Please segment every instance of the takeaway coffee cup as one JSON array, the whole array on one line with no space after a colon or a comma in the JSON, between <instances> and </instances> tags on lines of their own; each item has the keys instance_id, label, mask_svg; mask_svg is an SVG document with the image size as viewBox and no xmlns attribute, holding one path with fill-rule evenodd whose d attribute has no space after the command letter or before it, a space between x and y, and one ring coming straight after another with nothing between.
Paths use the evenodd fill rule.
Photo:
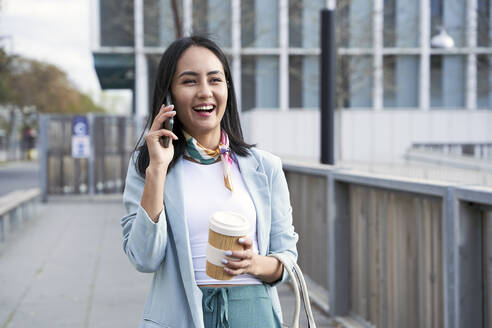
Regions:
<instances>
[{"instance_id":1,"label":"takeaway coffee cup","mask_svg":"<svg viewBox=\"0 0 492 328\"><path fill-rule=\"evenodd\" d=\"M206 274L212 278L219 280L228 280L234 277L224 271L224 264L220 261L225 258L233 260L235 259L225 255L225 252L229 250L243 250L243 246L238 242L239 238L247 236L249 232L250 224L247 218L237 213L224 211L220 211L213 214L209 221L209 234L206 255L207 259L206 266Z\"/></svg>"}]
</instances>

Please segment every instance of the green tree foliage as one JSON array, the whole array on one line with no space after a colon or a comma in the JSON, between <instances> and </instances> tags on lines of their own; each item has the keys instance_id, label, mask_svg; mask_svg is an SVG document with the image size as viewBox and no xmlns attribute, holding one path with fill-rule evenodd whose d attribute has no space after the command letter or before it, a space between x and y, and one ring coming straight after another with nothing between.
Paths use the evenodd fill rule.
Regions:
<instances>
[{"instance_id":1,"label":"green tree foliage","mask_svg":"<svg viewBox=\"0 0 492 328\"><path fill-rule=\"evenodd\" d=\"M9 108L17 108L24 112L27 109L33 109L38 113L80 114L90 112L101 112L104 110L95 104L90 97L77 90L69 80L65 72L54 65L14 55L7 55L4 51L0 49L0 105Z\"/></svg>"}]
</instances>

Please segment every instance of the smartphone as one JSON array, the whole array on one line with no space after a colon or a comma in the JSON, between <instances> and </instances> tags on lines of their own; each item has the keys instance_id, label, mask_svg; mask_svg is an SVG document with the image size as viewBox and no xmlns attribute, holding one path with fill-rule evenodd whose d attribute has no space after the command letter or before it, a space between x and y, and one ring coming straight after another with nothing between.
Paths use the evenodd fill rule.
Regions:
<instances>
[{"instance_id":1,"label":"smartphone","mask_svg":"<svg viewBox=\"0 0 492 328\"><path fill-rule=\"evenodd\" d=\"M163 128L172 131L173 129L174 119L171 117L163 123ZM163 144L165 148L168 148L169 147L169 143L171 138L166 136L167 137L163 137ZM171 103L170 93L168 93L165 99L165 103L164 101L165 106L169 106Z\"/></svg>"}]
</instances>

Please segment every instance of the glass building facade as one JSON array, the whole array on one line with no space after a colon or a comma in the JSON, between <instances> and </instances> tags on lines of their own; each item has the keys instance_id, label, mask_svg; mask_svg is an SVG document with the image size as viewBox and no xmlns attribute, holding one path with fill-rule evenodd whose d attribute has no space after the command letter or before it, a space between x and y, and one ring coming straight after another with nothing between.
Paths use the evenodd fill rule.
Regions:
<instances>
[{"instance_id":1,"label":"glass building facade","mask_svg":"<svg viewBox=\"0 0 492 328\"><path fill-rule=\"evenodd\" d=\"M492 0L337 0L337 10L338 74L337 78L338 106L345 109L392 110L404 109L427 110L450 109L492 109ZM176 36L176 19L181 25L184 33L206 33L222 46L229 57L242 112L256 108L281 110L298 109L315 109L319 107L320 10L328 5L329 0L178 0L177 18L172 14L172 0L128 0L117 3L141 3L143 32L142 50L145 54L149 95L152 91L154 74L160 54ZM118 28L119 21L108 19L114 12L103 14L112 0L100 0L101 47L132 46L131 38L139 38L132 29ZM431 47L431 41L443 29L453 40L455 46L447 49ZM135 23L131 13L133 5L125 12L129 27Z\"/></svg>"},{"instance_id":2,"label":"glass building facade","mask_svg":"<svg viewBox=\"0 0 492 328\"><path fill-rule=\"evenodd\" d=\"M492 51L492 27L490 23L492 18L491 0L422 0L418 1L398 0L339 0L337 4L339 19L339 52L343 58L339 61L343 74L339 74L339 83L342 87L339 93L339 105L345 108L396 109L400 108L429 110L446 109L492 109L492 73L489 68ZM431 47L432 39L444 30L454 42L454 47L445 48Z\"/></svg>"},{"instance_id":3,"label":"glass building facade","mask_svg":"<svg viewBox=\"0 0 492 328\"><path fill-rule=\"evenodd\" d=\"M209 36L222 46L229 58L242 112L255 108L270 109L306 108L317 109L319 104L319 11L326 6L327 0L253 0L247 1L225 0L180 0L178 10L185 33L202 33ZM144 8L144 40L148 63L149 87L151 88L160 53L175 37L176 32L171 7L171 0L143 0Z\"/></svg>"}]
</instances>

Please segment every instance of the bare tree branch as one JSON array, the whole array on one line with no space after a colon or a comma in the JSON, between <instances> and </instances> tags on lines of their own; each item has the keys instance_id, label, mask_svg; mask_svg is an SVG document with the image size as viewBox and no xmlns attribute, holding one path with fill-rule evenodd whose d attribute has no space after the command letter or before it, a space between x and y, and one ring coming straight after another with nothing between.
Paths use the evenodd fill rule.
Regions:
<instances>
[{"instance_id":1,"label":"bare tree branch","mask_svg":"<svg viewBox=\"0 0 492 328\"><path fill-rule=\"evenodd\" d=\"M178 2L177 0L172 0L172 8L174 21L175 29L175 34L177 39L181 38L183 36L181 20L179 13Z\"/></svg>"}]
</instances>

